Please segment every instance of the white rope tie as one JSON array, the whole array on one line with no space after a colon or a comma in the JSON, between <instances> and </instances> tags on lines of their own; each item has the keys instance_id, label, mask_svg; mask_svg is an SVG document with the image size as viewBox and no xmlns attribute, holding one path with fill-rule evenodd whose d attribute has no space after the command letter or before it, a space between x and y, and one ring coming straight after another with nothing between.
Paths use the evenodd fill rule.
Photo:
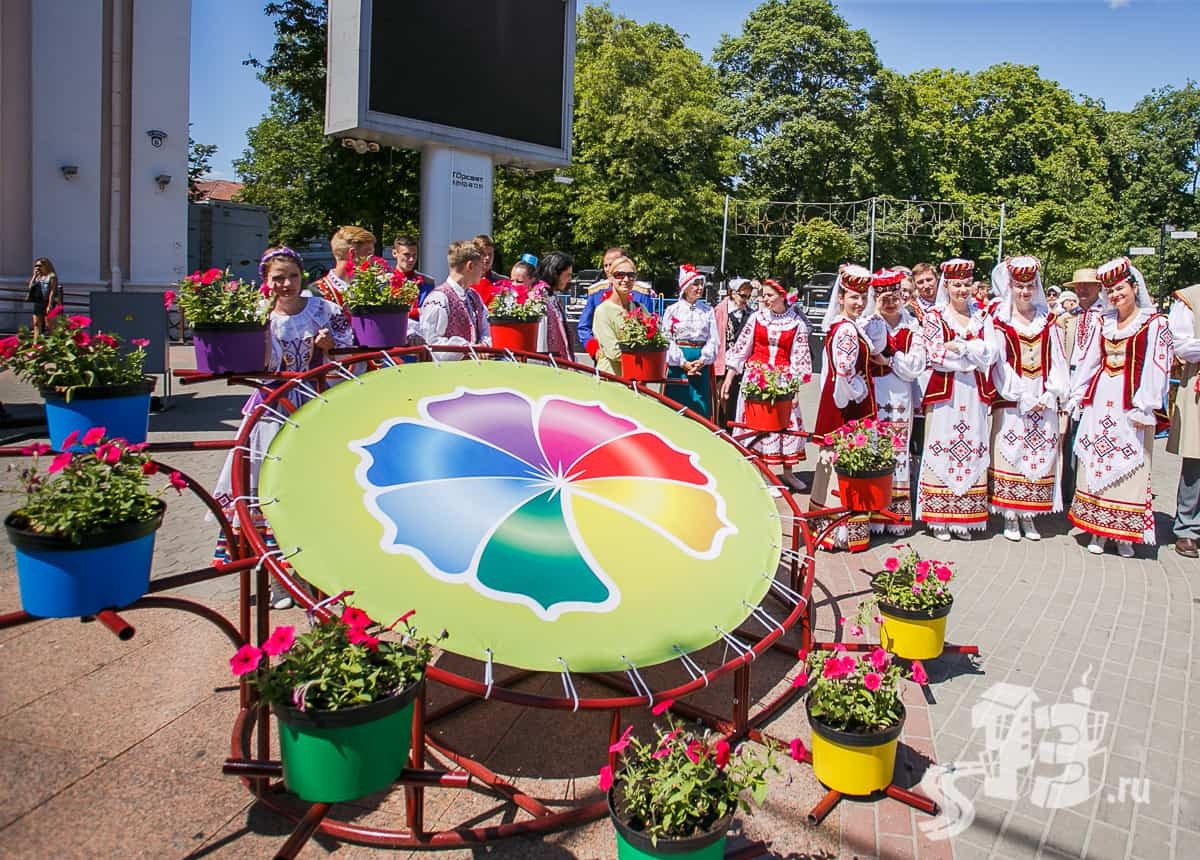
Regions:
<instances>
[{"instance_id":1,"label":"white rope tie","mask_svg":"<svg viewBox=\"0 0 1200 860\"><path fill-rule=\"evenodd\" d=\"M764 578L770 579L771 587L777 589L788 600L794 604L798 605L802 603L807 603L807 600L800 594L773 577L763 574Z\"/></svg>"},{"instance_id":2,"label":"white rope tie","mask_svg":"<svg viewBox=\"0 0 1200 860\"><path fill-rule=\"evenodd\" d=\"M467 348L468 352L472 359L476 364L480 364L480 358L478 354L475 349L473 344L467 344Z\"/></svg>"},{"instance_id":3,"label":"white rope tie","mask_svg":"<svg viewBox=\"0 0 1200 860\"><path fill-rule=\"evenodd\" d=\"M751 655L751 659L755 659L757 655L753 651L750 647L742 643L730 634L722 630L714 624L714 628L729 645L737 652L739 656L743 656L748 653Z\"/></svg>"},{"instance_id":4,"label":"white rope tie","mask_svg":"<svg viewBox=\"0 0 1200 860\"><path fill-rule=\"evenodd\" d=\"M389 353L385 351L381 351L380 355L382 360L386 367L391 368L399 367L400 365L391 357Z\"/></svg>"},{"instance_id":5,"label":"white rope tie","mask_svg":"<svg viewBox=\"0 0 1200 860\"><path fill-rule=\"evenodd\" d=\"M485 700L490 698L492 692L494 680L493 675L493 651L489 648L485 648L486 661L484 669L484 682L486 687L484 696Z\"/></svg>"},{"instance_id":6,"label":"white rope tie","mask_svg":"<svg viewBox=\"0 0 1200 860\"><path fill-rule=\"evenodd\" d=\"M514 363L520 363L515 355L511 349L512 348L505 347L504 353L509 360Z\"/></svg>"},{"instance_id":7,"label":"white rope tie","mask_svg":"<svg viewBox=\"0 0 1200 860\"><path fill-rule=\"evenodd\" d=\"M561 370L557 364L552 354L548 354L547 357L548 361L556 372L560 372Z\"/></svg>"},{"instance_id":8,"label":"white rope tie","mask_svg":"<svg viewBox=\"0 0 1200 860\"><path fill-rule=\"evenodd\" d=\"M600 375L601 372L598 363L594 367L594 378L596 383L599 384L603 381Z\"/></svg>"},{"instance_id":9,"label":"white rope tie","mask_svg":"<svg viewBox=\"0 0 1200 860\"><path fill-rule=\"evenodd\" d=\"M775 619L760 606L755 606L743 600L743 605L750 609L753 617L769 631L776 627L782 633L787 631L784 625Z\"/></svg>"},{"instance_id":10,"label":"white rope tie","mask_svg":"<svg viewBox=\"0 0 1200 860\"><path fill-rule=\"evenodd\" d=\"M315 604L305 612L310 626L315 623L315 614L322 609L335 603L341 602L344 604L345 599L355 593L354 591L348 589L341 592Z\"/></svg>"},{"instance_id":11,"label":"white rope tie","mask_svg":"<svg viewBox=\"0 0 1200 860\"><path fill-rule=\"evenodd\" d=\"M635 394L641 394L638 385L638 381L635 379L631 381L631 388Z\"/></svg>"},{"instance_id":12,"label":"white rope tie","mask_svg":"<svg viewBox=\"0 0 1200 860\"><path fill-rule=\"evenodd\" d=\"M325 396L302 380L296 379L294 382L295 387L300 389L311 398L320 400L325 403L329 402Z\"/></svg>"},{"instance_id":13,"label":"white rope tie","mask_svg":"<svg viewBox=\"0 0 1200 860\"><path fill-rule=\"evenodd\" d=\"M298 429L300 429L300 425L295 422L285 414L264 403L261 404L261 408L281 421Z\"/></svg>"},{"instance_id":14,"label":"white rope tie","mask_svg":"<svg viewBox=\"0 0 1200 860\"><path fill-rule=\"evenodd\" d=\"M564 667L561 676L564 692L564 696L572 699L574 703L573 712L577 712L579 707L579 696L574 685L567 662L560 656L555 659Z\"/></svg>"},{"instance_id":15,"label":"white rope tie","mask_svg":"<svg viewBox=\"0 0 1200 860\"><path fill-rule=\"evenodd\" d=\"M246 445L234 446L231 450L240 450L248 453L252 462L256 460L269 460L278 461L283 459L277 455L271 455L263 451L254 449Z\"/></svg>"},{"instance_id":16,"label":"white rope tie","mask_svg":"<svg viewBox=\"0 0 1200 860\"><path fill-rule=\"evenodd\" d=\"M678 654L678 658L693 681L703 679L705 687L709 685L709 679L707 675L699 665L677 644L671 647Z\"/></svg>"},{"instance_id":17,"label":"white rope tie","mask_svg":"<svg viewBox=\"0 0 1200 860\"><path fill-rule=\"evenodd\" d=\"M334 365L336 373L348 381L352 381L360 385L364 384L354 373L347 368L339 361L334 360L330 363Z\"/></svg>"},{"instance_id":18,"label":"white rope tie","mask_svg":"<svg viewBox=\"0 0 1200 860\"><path fill-rule=\"evenodd\" d=\"M441 362L438 358L436 354L430 346L426 343L425 348L435 366L440 366Z\"/></svg>"},{"instance_id":19,"label":"white rope tie","mask_svg":"<svg viewBox=\"0 0 1200 860\"><path fill-rule=\"evenodd\" d=\"M635 690L640 695L644 695L648 700L649 707L653 707L654 703L654 695L640 674L635 664L624 655L620 655L620 660L630 667L626 672Z\"/></svg>"}]
</instances>

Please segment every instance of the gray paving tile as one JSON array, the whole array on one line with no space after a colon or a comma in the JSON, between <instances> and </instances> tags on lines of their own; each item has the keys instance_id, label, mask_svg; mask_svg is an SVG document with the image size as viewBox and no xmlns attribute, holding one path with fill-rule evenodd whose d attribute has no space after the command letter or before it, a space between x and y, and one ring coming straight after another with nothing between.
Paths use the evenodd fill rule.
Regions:
<instances>
[{"instance_id":1,"label":"gray paving tile","mask_svg":"<svg viewBox=\"0 0 1200 860\"><path fill-rule=\"evenodd\" d=\"M1128 835L1128 830L1122 830L1107 824L1096 822L1093 827L1086 849L1086 855L1091 860L1125 860Z\"/></svg>"}]
</instances>

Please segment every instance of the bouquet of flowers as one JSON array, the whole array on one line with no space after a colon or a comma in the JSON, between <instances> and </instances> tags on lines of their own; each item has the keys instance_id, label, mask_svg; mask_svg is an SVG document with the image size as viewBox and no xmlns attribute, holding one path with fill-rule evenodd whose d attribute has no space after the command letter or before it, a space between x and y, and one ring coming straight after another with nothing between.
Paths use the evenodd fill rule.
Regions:
<instances>
[{"instance_id":1,"label":"bouquet of flowers","mask_svg":"<svg viewBox=\"0 0 1200 860\"><path fill-rule=\"evenodd\" d=\"M745 367L742 385L743 395L746 399L770 402L793 399L798 391L802 380L787 367L776 367L760 361L749 361Z\"/></svg>"},{"instance_id":2,"label":"bouquet of flowers","mask_svg":"<svg viewBox=\"0 0 1200 860\"><path fill-rule=\"evenodd\" d=\"M657 737L651 744L634 737L631 724L609 750L621 755L616 771L606 765L600 772L600 788L605 791L613 788L612 811L626 826L649 837L655 845L660 838L688 838L711 830L716 824L740 808L750 812L747 792L756 804L761 804L767 793L767 771L779 772L773 745L765 746L765 757L758 756L746 742L734 750L726 739L707 731L700 733L684 727L668 716L668 731L655 726ZM656 716L664 712L672 703L670 699L654 707Z\"/></svg>"},{"instance_id":3,"label":"bouquet of flowers","mask_svg":"<svg viewBox=\"0 0 1200 860\"><path fill-rule=\"evenodd\" d=\"M657 317L634 304L632 309L625 313L618 334L618 342L624 351L648 350L665 350L669 343L662 331Z\"/></svg>"},{"instance_id":4,"label":"bouquet of flowers","mask_svg":"<svg viewBox=\"0 0 1200 860\"><path fill-rule=\"evenodd\" d=\"M377 256L371 256L356 262L350 251L351 274L343 294L344 304L353 313L384 308L409 309L418 301L420 281L415 278L409 279L405 272L392 269L384 259Z\"/></svg>"},{"instance_id":5,"label":"bouquet of flowers","mask_svg":"<svg viewBox=\"0 0 1200 860\"><path fill-rule=\"evenodd\" d=\"M35 443L22 450L33 457L33 464L18 473L26 496L24 503L10 515L6 523L14 527L80 544L86 537L121 525L144 522L160 514L163 504L159 497L166 487L152 493L147 486L148 477L159 472L158 467L144 451L147 443L129 444L123 439L105 439L105 427L93 427L81 436L76 430L64 440L63 453L56 453L43 475L38 472L40 457L54 453L46 443ZM180 492L188 483L178 471L169 475L170 486ZM78 442L95 448L93 452L74 454L68 450Z\"/></svg>"},{"instance_id":6,"label":"bouquet of flowers","mask_svg":"<svg viewBox=\"0 0 1200 860\"><path fill-rule=\"evenodd\" d=\"M241 646L229 663L235 676L249 675L248 682L258 690L263 700L274 705L292 707L301 711L311 710L332 711L370 703L396 694L420 680L433 653L435 641L417 634L409 622L414 612L410 610L387 628L381 628L361 609L349 605L340 616L314 622L309 631L298 636L292 626L278 626L260 648L250 644ZM385 636L403 623L403 630L392 639ZM436 641L448 637L444 630ZM273 666L269 658L279 658Z\"/></svg>"},{"instance_id":7,"label":"bouquet of flowers","mask_svg":"<svg viewBox=\"0 0 1200 860\"><path fill-rule=\"evenodd\" d=\"M86 328L92 323L90 317L75 315L62 319L63 307L58 305L47 314L46 331L38 335L24 326L18 333L0 340L0 367L11 370L22 380L39 388L65 392L68 402L76 389L95 386L120 385L141 382L144 378L145 348L150 341L140 338L131 339L134 350L122 351L120 338L101 332L90 335Z\"/></svg>"},{"instance_id":8,"label":"bouquet of flowers","mask_svg":"<svg viewBox=\"0 0 1200 860\"><path fill-rule=\"evenodd\" d=\"M235 324L253 324L264 325L270 310L270 289L265 284L260 288L233 275L229 269L211 268L202 273L198 270L177 283L178 291L164 292L164 305L169 310L177 303L192 327Z\"/></svg>"},{"instance_id":9,"label":"bouquet of flowers","mask_svg":"<svg viewBox=\"0 0 1200 860\"><path fill-rule=\"evenodd\" d=\"M496 283L487 304L490 320L512 322L532 322L540 319L547 314L547 303L546 286L540 282L531 288L519 283L515 284L507 280L501 280Z\"/></svg>"},{"instance_id":10,"label":"bouquet of flowers","mask_svg":"<svg viewBox=\"0 0 1200 860\"><path fill-rule=\"evenodd\" d=\"M880 603L907 610L928 611L951 605L953 601L949 586L954 577L953 562L922 559L917 551L906 546L901 555L888 557L884 563L884 570L875 575L871 585L876 595L861 602L858 611L858 623L865 626L865 619L870 617L878 623L877 608Z\"/></svg>"},{"instance_id":11,"label":"bouquet of flowers","mask_svg":"<svg viewBox=\"0 0 1200 860\"><path fill-rule=\"evenodd\" d=\"M854 419L826 436L826 442L834 448L832 462L839 472L849 475L856 475L868 472L895 469L896 453L903 450L907 443L903 431L889 423L868 418L860 421Z\"/></svg>"}]
</instances>

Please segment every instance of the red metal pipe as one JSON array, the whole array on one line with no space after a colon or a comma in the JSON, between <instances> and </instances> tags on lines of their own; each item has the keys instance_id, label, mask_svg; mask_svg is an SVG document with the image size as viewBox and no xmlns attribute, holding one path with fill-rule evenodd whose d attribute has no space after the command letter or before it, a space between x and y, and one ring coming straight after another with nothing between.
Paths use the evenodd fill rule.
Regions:
<instances>
[{"instance_id":1,"label":"red metal pipe","mask_svg":"<svg viewBox=\"0 0 1200 860\"><path fill-rule=\"evenodd\" d=\"M113 610L105 609L96 613L96 619L112 632L122 641L127 641L135 635L136 629Z\"/></svg>"},{"instance_id":2,"label":"red metal pipe","mask_svg":"<svg viewBox=\"0 0 1200 860\"><path fill-rule=\"evenodd\" d=\"M824 796L810 811L807 816L807 821L810 826L815 826L821 823L824 819L840 801L843 796L840 792L831 789Z\"/></svg>"},{"instance_id":3,"label":"red metal pipe","mask_svg":"<svg viewBox=\"0 0 1200 860\"><path fill-rule=\"evenodd\" d=\"M156 593L186 586L215 579L232 574L253 566L257 562L253 559L244 559L219 567L211 566L156 579L151 582L147 593Z\"/></svg>"},{"instance_id":4,"label":"red metal pipe","mask_svg":"<svg viewBox=\"0 0 1200 860\"><path fill-rule=\"evenodd\" d=\"M18 610L10 613L0 614L0 629L31 623L35 621L42 620L38 617L30 615L23 611Z\"/></svg>"},{"instance_id":5,"label":"red metal pipe","mask_svg":"<svg viewBox=\"0 0 1200 860\"><path fill-rule=\"evenodd\" d=\"M320 826L332 807L331 803L313 803L292 834L275 856L276 860L292 860L309 840Z\"/></svg>"},{"instance_id":6,"label":"red metal pipe","mask_svg":"<svg viewBox=\"0 0 1200 860\"><path fill-rule=\"evenodd\" d=\"M933 815L938 814L938 806L932 799L892 784L883 789L887 795L920 811Z\"/></svg>"},{"instance_id":7,"label":"red metal pipe","mask_svg":"<svg viewBox=\"0 0 1200 860\"><path fill-rule=\"evenodd\" d=\"M396 784L466 788L470 787L471 775L464 771L453 771L404 768L396 779ZM225 761L222 767L222 772L227 775L243 777L268 778L281 778L283 773L282 763L277 761L260 761L231 758Z\"/></svg>"}]
</instances>

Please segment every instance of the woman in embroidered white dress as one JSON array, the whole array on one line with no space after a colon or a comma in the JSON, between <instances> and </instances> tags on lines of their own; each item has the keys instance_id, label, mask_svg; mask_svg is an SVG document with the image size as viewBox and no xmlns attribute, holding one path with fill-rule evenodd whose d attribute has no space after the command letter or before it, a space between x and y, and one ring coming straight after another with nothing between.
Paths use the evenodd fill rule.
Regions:
<instances>
[{"instance_id":1,"label":"woman in embroidered white dress","mask_svg":"<svg viewBox=\"0 0 1200 860\"><path fill-rule=\"evenodd\" d=\"M1101 326L1092 332L1071 382L1069 410L1082 410L1075 445L1077 460L1076 492L1068 513L1071 522L1093 535L1088 551L1101 555L1109 538L1115 539L1120 556L1133 557L1135 543L1155 544L1151 489L1151 460L1157 413L1163 410L1174 353L1173 343L1166 318L1156 312L1140 272L1123 257L1100 266L1096 275L1105 288L1111 309L1103 312Z\"/></svg>"},{"instance_id":2,"label":"woman in embroidered white dress","mask_svg":"<svg viewBox=\"0 0 1200 860\"><path fill-rule=\"evenodd\" d=\"M949 541L952 533L969 540L971 530L985 530L988 518L987 470L989 463L988 412L993 391L987 375L997 356L990 318L982 311L971 311L972 294L974 262L955 258L944 263L935 306L926 313L921 333L928 362L924 377L925 437L917 495L917 518L928 523L935 538Z\"/></svg>"},{"instance_id":3,"label":"woman in embroidered white dress","mask_svg":"<svg viewBox=\"0 0 1200 860\"><path fill-rule=\"evenodd\" d=\"M665 310L662 320L662 329L668 337L667 365L669 381L664 388L664 395L680 405L688 408L709 419L713 418L713 368L720 342L720 336L713 308L701 298L705 285L704 276L693 266L686 264L679 271L679 300Z\"/></svg>"},{"instance_id":4,"label":"woman in embroidered white dress","mask_svg":"<svg viewBox=\"0 0 1200 860\"><path fill-rule=\"evenodd\" d=\"M267 249L258 268L264 284L270 288L272 307L269 317L267 344L267 371L272 372L303 372L324 362L330 349L353 346L353 336L348 317L338 305L321 297L301 295L302 258L294 251L285 247ZM280 427L279 421L269 419L256 422L249 439L250 479L249 496L257 496L258 477L263 457ZM226 459L215 488L214 496L236 527L231 480L233 452ZM278 609L291 607L291 597L272 584L271 606ZM262 392L255 392L242 407L243 424L265 398ZM220 563L230 558L222 536L217 545L214 559ZM290 398L299 406L304 395L293 393Z\"/></svg>"},{"instance_id":5,"label":"woman in embroidered white dress","mask_svg":"<svg viewBox=\"0 0 1200 860\"><path fill-rule=\"evenodd\" d=\"M774 367L786 367L805 384L811 381L812 361L809 345L809 325L800 311L788 305L786 289L774 280L763 280L759 307L726 355L727 372L720 396L728 398L734 377L743 373L747 361L759 361ZM793 473L794 466L806 458L802 437L792 434L804 432L804 424L796 397L787 429L790 433L760 433L751 446L768 465L782 465L782 479L791 489L802 492L807 489L801 478ZM743 422L745 407L744 398L739 398L735 422Z\"/></svg>"},{"instance_id":6,"label":"woman in embroidered white dress","mask_svg":"<svg viewBox=\"0 0 1200 860\"><path fill-rule=\"evenodd\" d=\"M1014 541L1022 540L1022 528L1027 539L1040 540L1033 518L1038 514L1063 510L1059 478L1060 446L1059 405L1066 401L1069 385L1069 370L1063 344L1062 330L1049 310L1040 279L1040 262L1034 257L1018 256L999 264L993 271L992 281L1000 290L1001 299L995 310L993 325L999 359L993 367L992 378L1000 398L994 403L991 439L992 453L990 504L992 511L1004 515L1004 537Z\"/></svg>"},{"instance_id":7,"label":"woman in embroidered white dress","mask_svg":"<svg viewBox=\"0 0 1200 860\"><path fill-rule=\"evenodd\" d=\"M914 407L920 401L914 383L925 369L926 359L919 322L904 308L903 283L909 279L903 270L885 269L875 274L872 285L875 297L875 315L865 323L869 338L874 340L876 327L881 329L886 341L881 353L872 356L870 374L873 385L878 420L891 424L894 431L902 435L905 443L903 448L896 449L896 465L893 478L892 499L888 512L892 518L871 514L870 529L873 533L905 534L912 528L913 518L909 447Z\"/></svg>"}]
</instances>

